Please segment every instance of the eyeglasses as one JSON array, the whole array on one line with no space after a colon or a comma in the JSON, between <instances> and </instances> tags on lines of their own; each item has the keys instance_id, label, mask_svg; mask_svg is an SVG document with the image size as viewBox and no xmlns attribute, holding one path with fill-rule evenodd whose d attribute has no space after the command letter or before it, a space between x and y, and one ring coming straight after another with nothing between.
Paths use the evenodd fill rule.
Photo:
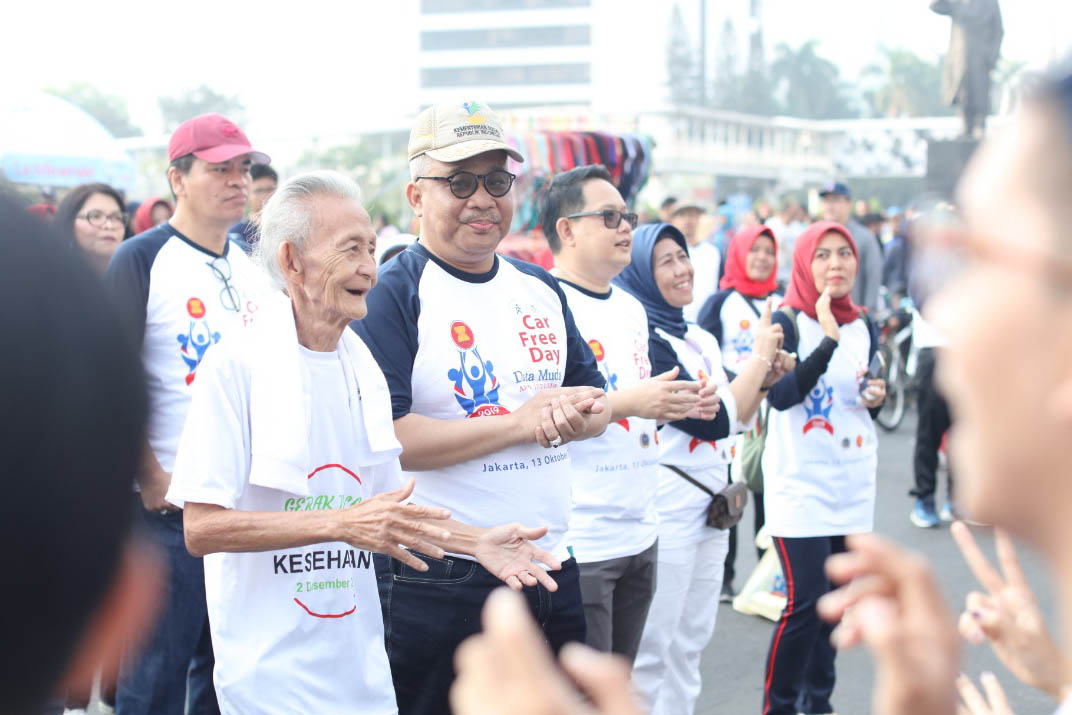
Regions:
<instances>
[{"instance_id":1,"label":"eyeglasses","mask_svg":"<svg viewBox=\"0 0 1072 715\"><path fill-rule=\"evenodd\" d=\"M85 220L92 226L98 228L104 228L110 223L114 223L121 226L126 224L127 214L118 212L107 213L101 210L94 210L78 215L75 217Z\"/></svg>"},{"instance_id":2,"label":"eyeglasses","mask_svg":"<svg viewBox=\"0 0 1072 715\"><path fill-rule=\"evenodd\" d=\"M241 297L237 290L229 282L232 276L230 263L225 256L220 256L206 263L213 272L216 277L223 282L224 287L221 291L220 297L221 303L226 310L232 310L236 312L240 312Z\"/></svg>"},{"instance_id":3,"label":"eyeglasses","mask_svg":"<svg viewBox=\"0 0 1072 715\"><path fill-rule=\"evenodd\" d=\"M565 218L573 219L590 216L602 216L606 228L614 230L618 229L622 220L625 220L629 225L631 229L636 229L638 222L638 214L634 213L607 209L609 210L592 211L569 215Z\"/></svg>"},{"instance_id":4,"label":"eyeglasses","mask_svg":"<svg viewBox=\"0 0 1072 715\"><path fill-rule=\"evenodd\" d=\"M470 198L476 191L481 180L484 184L484 187L488 194L496 198L503 197L509 192L516 177L515 175L504 170L495 170L485 174L479 175L466 171L459 171L448 177L428 176L419 176L414 180L427 179L447 182L451 192L458 199Z\"/></svg>"}]
</instances>

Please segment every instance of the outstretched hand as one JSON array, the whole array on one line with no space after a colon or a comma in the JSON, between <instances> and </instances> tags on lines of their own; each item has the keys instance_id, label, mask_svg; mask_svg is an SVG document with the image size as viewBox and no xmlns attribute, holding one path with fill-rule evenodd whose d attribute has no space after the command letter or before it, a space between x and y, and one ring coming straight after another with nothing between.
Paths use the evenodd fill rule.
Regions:
<instances>
[{"instance_id":1,"label":"outstretched hand","mask_svg":"<svg viewBox=\"0 0 1072 715\"><path fill-rule=\"evenodd\" d=\"M548 527L528 528L516 523L489 528L478 539L474 554L482 566L514 590L520 590L524 586L542 585L549 591L557 591L558 585L539 564L543 564L554 570L561 569L561 563L550 554L536 546L533 542L547 534Z\"/></svg>"}]
</instances>

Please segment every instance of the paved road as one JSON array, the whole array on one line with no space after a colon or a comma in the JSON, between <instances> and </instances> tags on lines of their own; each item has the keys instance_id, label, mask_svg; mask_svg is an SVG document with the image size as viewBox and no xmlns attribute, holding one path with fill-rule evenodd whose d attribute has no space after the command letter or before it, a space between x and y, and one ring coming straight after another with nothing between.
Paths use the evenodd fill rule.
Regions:
<instances>
[{"instance_id":1,"label":"paved road","mask_svg":"<svg viewBox=\"0 0 1072 715\"><path fill-rule=\"evenodd\" d=\"M910 415L897 433L880 433L879 465L876 530L900 543L930 555L949 601L959 611L966 594L977 587L973 577L961 558L947 528L921 530L911 525L906 519L912 503L906 494L911 485L910 452L913 444L914 416ZM761 709L763 665L774 624L759 617L743 616L724 604L720 609L716 633L703 658L702 667L704 687L697 708L697 715L758 715ZM840 654L837 661L838 679L833 701L840 715L861 715L870 712L870 696L873 684L873 670L867 653L854 651ZM1020 684L1002 668L987 646L976 647L965 643L963 654L963 671L975 677L985 669L995 672L1003 684L1018 715L1050 715L1057 707L1047 697ZM1027 576L1036 590L1049 622L1056 625L1050 583L1039 560L1021 552ZM743 548L739 552L737 586L741 586L755 564L754 549ZM976 529L976 534L988 554L993 558L992 544L987 529ZM742 520L742 525L750 525L752 517L748 512Z\"/></svg>"}]
</instances>

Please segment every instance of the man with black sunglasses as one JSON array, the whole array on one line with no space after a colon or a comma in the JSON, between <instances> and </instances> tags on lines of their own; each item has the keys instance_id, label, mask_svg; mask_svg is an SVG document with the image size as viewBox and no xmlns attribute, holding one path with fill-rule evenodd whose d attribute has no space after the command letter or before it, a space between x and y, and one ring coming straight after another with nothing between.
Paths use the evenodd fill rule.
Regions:
<instances>
[{"instance_id":1,"label":"man with black sunglasses","mask_svg":"<svg viewBox=\"0 0 1072 715\"><path fill-rule=\"evenodd\" d=\"M487 105L467 102L432 106L420 114L409 140L411 178L406 197L420 222L420 239L386 265L368 298L368 317L353 326L374 354L390 386L396 434L403 447L401 466L416 476L415 502L449 509L454 518L483 528L509 520L550 528L536 544L561 562L561 569L550 571L556 587L537 585L534 565L521 579L529 606L555 652L568 641L585 641L585 625L577 565L565 539L570 510L572 473L565 443L600 435L610 418L603 377L577 329L561 288L543 268L494 253L509 228L514 211L507 157L521 162L522 156L506 142L497 116ZM414 552L430 569L422 572L396 559L376 558L389 657L400 714L448 712L454 650L462 640L480 630L480 610L488 595L502 583L476 562L457 553L438 559Z\"/></svg>"},{"instance_id":2,"label":"man with black sunglasses","mask_svg":"<svg viewBox=\"0 0 1072 715\"><path fill-rule=\"evenodd\" d=\"M629 293L610 283L631 261L636 214L629 211L605 166L581 166L554 176L541 201L540 222L555 258L554 274L562 286L579 327L607 381L607 393L615 421L601 437L578 444L571 452L573 474L573 503L568 538L579 566L587 629L587 645L601 651L619 653L633 664L655 590L658 522L655 500L658 484L656 423L684 419L699 403L700 382L677 379L677 368L653 377L648 347L649 321L643 305Z\"/></svg>"},{"instance_id":3,"label":"man with black sunglasses","mask_svg":"<svg viewBox=\"0 0 1072 715\"><path fill-rule=\"evenodd\" d=\"M117 695L117 710L120 715L202 713L219 713L212 681L213 660L207 617L202 560L188 554L183 537L182 512L164 500L198 367L208 350L226 335L250 323L258 310L252 295L260 288L261 274L247 256L228 241L228 228L243 216L252 185L251 164L270 162L269 156L254 150L240 128L219 114L205 114L182 123L170 138L168 179L177 204L171 220L120 244L109 265L107 280L132 337L140 347L149 390L148 440L136 486L135 520L168 557L169 573L160 623L142 654L126 664Z\"/></svg>"}]
</instances>

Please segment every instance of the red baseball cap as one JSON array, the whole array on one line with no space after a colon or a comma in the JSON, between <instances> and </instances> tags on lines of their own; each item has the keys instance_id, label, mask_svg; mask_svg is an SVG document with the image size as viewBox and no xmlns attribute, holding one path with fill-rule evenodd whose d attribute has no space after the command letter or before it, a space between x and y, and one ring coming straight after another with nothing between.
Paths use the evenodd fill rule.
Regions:
<instances>
[{"instance_id":1,"label":"red baseball cap","mask_svg":"<svg viewBox=\"0 0 1072 715\"><path fill-rule=\"evenodd\" d=\"M270 157L264 153L254 150L247 138L240 128L227 118L217 113L208 113L189 119L178 126L172 135L168 147L169 162L191 153L202 160L212 163L225 162L243 154L250 154L254 163L270 164Z\"/></svg>"}]
</instances>

